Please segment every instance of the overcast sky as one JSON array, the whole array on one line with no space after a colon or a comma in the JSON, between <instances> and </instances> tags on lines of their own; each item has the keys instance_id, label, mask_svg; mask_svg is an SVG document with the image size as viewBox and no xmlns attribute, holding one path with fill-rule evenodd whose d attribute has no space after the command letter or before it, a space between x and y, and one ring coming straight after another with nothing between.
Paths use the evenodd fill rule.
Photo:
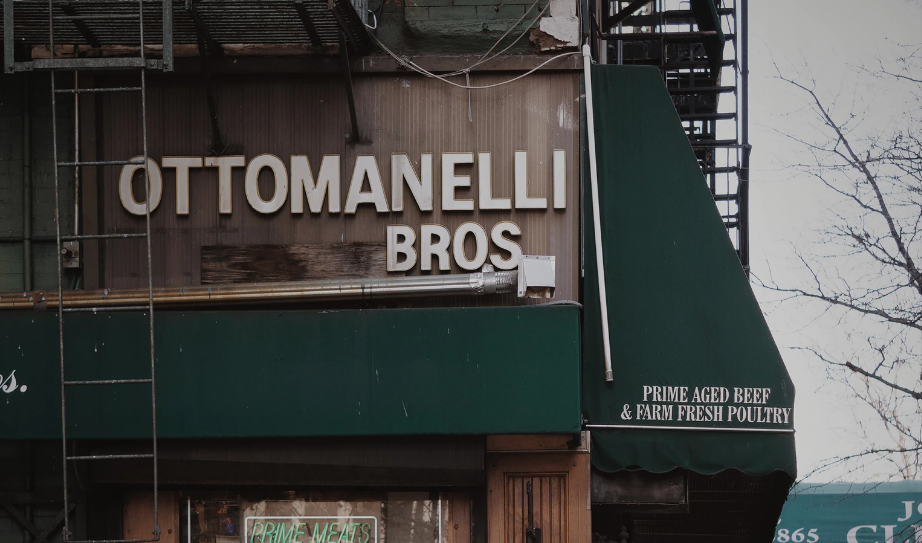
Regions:
<instances>
[{"instance_id":1,"label":"overcast sky","mask_svg":"<svg viewBox=\"0 0 922 543\"><path fill-rule=\"evenodd\" d=\"M819 187L819 182L799 175L784 166L803 160L800 147L781 134L810 134L812 129L805 95L777 79L775 64L787 75L809 76L816 80L818 90L824 97L843 96L846 101L856 96L855 109L873 112L864 129L871 131L885 126L908 98L892 88L880 86L860 71L860 66L876 67L878 58L892 57L902 44L922 44L922 3L918 0L750 0L750 102L752 155L751 216L751 261L754 275L766 277L770 268L777 283L798 281L798 265L793 259L792 245L807 251L818 237L814 232L828 219L829 194ZM792 347L841 341L840 332L829 319L813 320L814 314L794 304L769 304L773 294L755 289L797 389L796 418L798 466L802 477L827 457L862 450L854 416L857 404L842 388L826 381L826 367ZM842 477L852 480L880 480L892 475L891 467L879 464L859 473L830 472L814 480ZM858 408L859 417L870 416Z\"/></svg>"}]
</instances>

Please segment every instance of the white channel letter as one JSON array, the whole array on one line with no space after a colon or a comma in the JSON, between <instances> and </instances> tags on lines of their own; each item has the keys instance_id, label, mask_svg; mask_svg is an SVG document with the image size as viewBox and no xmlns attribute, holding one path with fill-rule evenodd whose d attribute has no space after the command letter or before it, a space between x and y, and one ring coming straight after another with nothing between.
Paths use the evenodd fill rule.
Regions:
<instances>
[{"instance_id":1,"label":"white channel letter","mask_svg":"<svg viewBox=\"0 0 922 543\"><path fill-rule=\"evenodd\" d=\"M166 156L161 159L162 164L162 168L175 168L176 172L176 215L189 215L189 168L203 168L203 161L202 157L180 157Z\"/></svg>"},{"instance_id":2,"label":"white channel letter","mask_svg":"<svg viewBox=\"0 0 922 543\"><path fill-rule=\"evenodd\" d=\"M527 151L516 151L514 154L515 158L514 163L515 191L515 209L547 209L547 199L543 197L538 197L530 198L527 194L528 184L527 177Z\"/></svg>"},{"instance_id":3,"label":"white channel letter","mask_svg":"<svg viewBox=\"0 0 922 543\"><path fill-rule=\"evenodd\" d=\"M491 153L487 152L478 153L478 187L479 209L503 209L507 210L512 208L511 201L509 198L493 198L492 193L492 176Z\"/></svg>"},{"instance_id":4,"label":"white channel letter","mask_svg":"<svg viewBox=\"0 0 922 543\"><path fill-rule=\"evenodd\" d=\"M553 205L555 209L566 209L566 152L563 150L553 150L553 185L554 189L553 198Z\"/></svg>"},{"instance_id":5,"label":"white channel letter","mask_svg":"<svg viewBox=\"0 0 922 543\"><path fill-rule=\"evenodd\" d=\"M380 214L389 212L387 200L382 183L379 169L374 155L361 155L356 158L345 207L345 213L354 214L359 203L373 203ZM362 192L362 188L366 175L369 181L371 192Z\"/></svg>"},{"instance_id":6,"label":"white channel letter","mask_svg":"<svg viewBox=\"0 0 922 543\"><path fill-rule=\"evenodd\" d=\"M244 155L232 155L230 156L204 157L204 167L218 167L218 190L219 214L228 214L232 213L232 167L246 167L246 161Z\"/></svg>"},{"instance_id":7,"label":"white channel letter","mask_svg":"<svg viewBox=\"0 0 922 543\"><path fill-rule=\"evenodd\" d=\"M444 226L437 224L422 224L420 234L420 262L421 270L426 271L431 271L432 267L432 256L438 257L438 269L442 271L446 271L450 270L450 257L448 251L450 243L450 231ZM433 242L433 237L437 238L438 242Z\"/></svg>"},{"instance_id":8,"label":"white channel letter","mask_svg":"<svg viewBox=\"0 0 922 543\"><path fill-rule=\"evenodd\" d=\"M387 271L390 272L411 270L415 266L417 259L417 254L414 246L416 239L415 231L412 227L405 225L388 225L386 233L387 241ZM407 256L405 260L401 262L397 259L400 254ZM399 240L402 236L403 241Z\"/></svg>"},{"instance_id":9,"label":"white channel letter","mask_svg":"<svg viewBox=\"0 0 922 543\"><path fill-rule=\"evenodd\" d=\"M455 198L455 189L458 187L471 187L471 181L469 176L459 176L455 174L455 167L459 164L473 164L473 153L443 153L441 157L442 163L442 211L470 211L474 210L474 203L472 199L465 199L459 200Z\"/></svg>"},{"instance_id":10,"label":"white channel letter","mask_svg":"<svg viewBox=\"0 0 922 543\"><path fill-rule=\"evenodd\" d=\"M288 196L288 177L286 167L280 158L271 154L262 154L253 158L247 167L245 175L245 191L247 199L252 208L261 214L270 214L279 210L284 204ZM272 171L273 181L273 191L270 200L263 200L259 192L259 186L258 182L260 171L267 167Z\"/></svg>"},{"instance_id":11,"label":"white channel letter","mask_svg":"<svg viewBox=\"0 0 922 543\"><path fill-rule=\"evenodd\" d=\"M304 213L303 201L306 194L309 208L311 213L321 213L323 200L328 193L328 213L339 213L341 209L340 187L341 183L339 155L324 155L315 182L308 158L304 155L291 155L290 160L291 208L291 213Z\"/></svg>"},{"instance_id":12,"label":"white channel letter","mask_svg":"<svg viewBox=\"0 0 922 543\"><path fill-rule=\"evenodd\" d=\"M119 196L124 209L133 215L146 216L147 199L139 203L134 197L132 182L135 173L139 170L144 171L141 163L125 165L122 167L119 180ZM162 197L162 178L160 169L154 160L148 157L147 162L147 168L150 181L149 186L150 209L151 213L158 207ZM132 161L136 160L143 161L143 156L131 157Z\"/></svg>"},{"instance_id":13,"label":"white channel letter","mask_svg":"<svg viewBox=\"0 0 922 543\"><path fill-rule=\"evenodd\" d=\"M521 236L521 228L516 224L509 221L501 221L496 224L491 231L491 238L493 242L497 247L510 253L510 258L504 259L498 254L491 254L489 257L491 262L497 269L506 270L511 270L518 266L522 252L521 247L515 242L503 235L507 233L514 236Z\"/></svg>"},{"instance_id":14,"label":"white channel letter","mask_svg":"<svg viewBox=\"0 0 922 543\"><path fill-rule=\"evenodd\" d=\"M877 529L877 525L860 525L852 528L847 532L846 538L848 543L859 543L857 537L857 531L864 529L869 529L876 534Z\"/></svg>"},{"instance_id":15,"label":"white channel letter","mask_svg":"<svg viewBox=\"0 0 922 543\"><path fill-rule=\"evenodd\" d=\"M407 154L391 154L392 211L403 211L403 185L404 179L416 202L418 207L422 211L432 211L433 207L432 186L432 153L421 153L421 177L417 175Z\"/></svg>"},{"instance_id":16,"label":"white channel letter","mask_svg":"<svg viewBox=\"0 0 922 543\"><path fill-rule=\"evenodd\" d=\"M466 222L457 228L453 241L453 251L454 259L460 268L470 271L481 268L486 261L488 249L488 243L486 233L483 227L479 224L475 222ZM465 238L470 234L474 235L475 247L475 254L473 259L468 260L464 250Z\"/></svg>"}]
</instances>

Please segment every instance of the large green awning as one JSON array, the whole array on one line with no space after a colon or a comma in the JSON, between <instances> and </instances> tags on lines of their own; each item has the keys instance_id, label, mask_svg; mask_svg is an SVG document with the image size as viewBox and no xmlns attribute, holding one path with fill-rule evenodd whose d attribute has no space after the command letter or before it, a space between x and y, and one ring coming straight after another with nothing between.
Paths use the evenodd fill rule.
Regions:
<instances>
[{"instance_id":1,"label":"large green awning","mask_svg":"<svg viewBox=\"0 0 922 543\"><path fill-rule=\"evenodd\" d=\"M217 311L155 312L158 435L163 438L558 433L580 432L579 379L580 349L579 310L575 307L555 307L400 309L329 311ZM0 376L15 375L15 387L0 393L0 439L59 439L61 435L60 371L57 316L53 312L0 313ZM137 379L150 377L148 315L134 312L65 314L66 376L68 380ZM68 387L67 396L68 438L148 438L151 434L150 388L146 383L125 385Z\"/></svg>"},{"instance_id":2,"label":"large green awning","mask_svg":"<svg viewBox=\"0 0 922 543\"><path fill-rule=\"evenodd\" d=\"M708 475L732 468L753 476L782 471L794 478L796 473L793 428L794 388L735 253L659 72L653 67L592 66L592 83L606 287L614 382L605 382L592 217L587 179L585 226L583 408L592 436L592 466L603 471L640 470L661 473L680 468Z\"/></svg>"}]
</instances>

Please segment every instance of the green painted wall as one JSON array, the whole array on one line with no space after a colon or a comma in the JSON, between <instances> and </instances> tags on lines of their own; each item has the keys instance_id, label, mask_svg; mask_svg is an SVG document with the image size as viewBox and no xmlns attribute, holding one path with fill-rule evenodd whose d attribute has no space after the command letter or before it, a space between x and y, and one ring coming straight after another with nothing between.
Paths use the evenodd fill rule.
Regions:
<instances>
[{"instance_id":1,"label":"green painted wall","mask_svg":"<svg viewBox=\"0 0 922 543\"><path fill-rule=\"evenodd\" d=\"M373 34L389 48L401 54L484 54L508 30L518 21L535 2L531 0L369 0L369 9L380 11L379 29ZM528 28L549 1L539 0L537 4L494 52L501 50L511 43ZM535 48L526 35L510 49L509 54L535 52Z\"/></svg>"},{"instance_id":2,"label":"green painted wall","mask_svg":"<svg viewBox=\"0 0 922 543\"><path fill-rule=\"evenodd\" d=\"M404 309L335 311L217 311L156 313L158 428L160 437L192 437L556 433L576 433L580 431L579 384L580 346L579 310L573 307ZM60 436L60 376L56 316L50 312L0 313L0 374L7 376L14 370L19 390L0 392L0 436L15 439L50 439ZM146 378L150 374L146 315L139 313L67 313L65 324L67 378L76 380ZM150 436L150 405L149 384L81 387L68 388L68 438L138 438Z\"/></svg>"},{"instance_id":3,"label":"green painted wall","mask_svg":"<svg viewBox=\"0 0 922 543\"><path fill-rule=\"evenodd\" d=\"M54 180L50 99L50 79L48 74L34 74L0 75L0 292L21 291L23 287L23 253L21 239L23 232L23 130L25 85L28 79L31 120L33 208L32 235L39 237L55 236L54 211ZM33 285L35 289L57 289L56 256L53 243L38 241L33 243ZM58 104L59 152L64 153L60 160L69 160L73 155L73 102L71 98ZM73 227L74 173L72 169L62 169L60 173L60 195L64 233L70 233ZM69 276L65 286L72 283L73 277Z\"/></svg>"}]
</instances>

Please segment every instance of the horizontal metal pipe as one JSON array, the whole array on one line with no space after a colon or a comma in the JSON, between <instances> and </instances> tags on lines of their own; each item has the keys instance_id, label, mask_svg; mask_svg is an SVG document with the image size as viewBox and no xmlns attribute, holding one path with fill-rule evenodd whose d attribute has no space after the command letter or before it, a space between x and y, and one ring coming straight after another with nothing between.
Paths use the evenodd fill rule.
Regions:
<instances>
[{"instance_id":1,"label":"horizontal metal pipe","mask_svg":"<svg viewBox=\"0 0 922 543\"><path fill-rule=\"evenodd\" d=\"M726 432L741 432L794 434L795 430L791 428L755 428L733 427L696 427L672 426L623 425L587 424L584 428L591 429L604 429L621 430L625 429L634 430L655 430L678 431Z\"/></svg>"},{"instance_id":2,"label":"horizontal metal pipe","mask_svg":"<svg viewBox=\"0 0 922 543\"><path fill-rule=\"evenodd\" d=\"M605 33L600 35L601 38L606 40L627 41L652 41L662 39L669 41L694 41L706 38L719 36L716 31L698 31L696 32L671 32L649 33ZM731 40L733 35L726 33L725 38Z\"/></svg>"},{"instance_id":3,"label":"horizontal metal pipe","mask_svg":"<svg viewBox=\"0 0 922 543\"><path fill-rule=\"evenodd\" d=\"M517 289L518 271L494 271L486 266L484 271L465 274L393 277L360 279L318 280L288 282L157 288L153 289L153 304L160 306L197 305L214 305L236 303L374 299L431 296L464 295L478 295L513 292ZM132 289L65 290L61 301L63 308L105 308L146 305L149 301L147 288ZM0 294L0 310L27 309L43 306L52 309L58 305L58 291L36 291L32 292Z\"/></svg>"}]
</instances>

